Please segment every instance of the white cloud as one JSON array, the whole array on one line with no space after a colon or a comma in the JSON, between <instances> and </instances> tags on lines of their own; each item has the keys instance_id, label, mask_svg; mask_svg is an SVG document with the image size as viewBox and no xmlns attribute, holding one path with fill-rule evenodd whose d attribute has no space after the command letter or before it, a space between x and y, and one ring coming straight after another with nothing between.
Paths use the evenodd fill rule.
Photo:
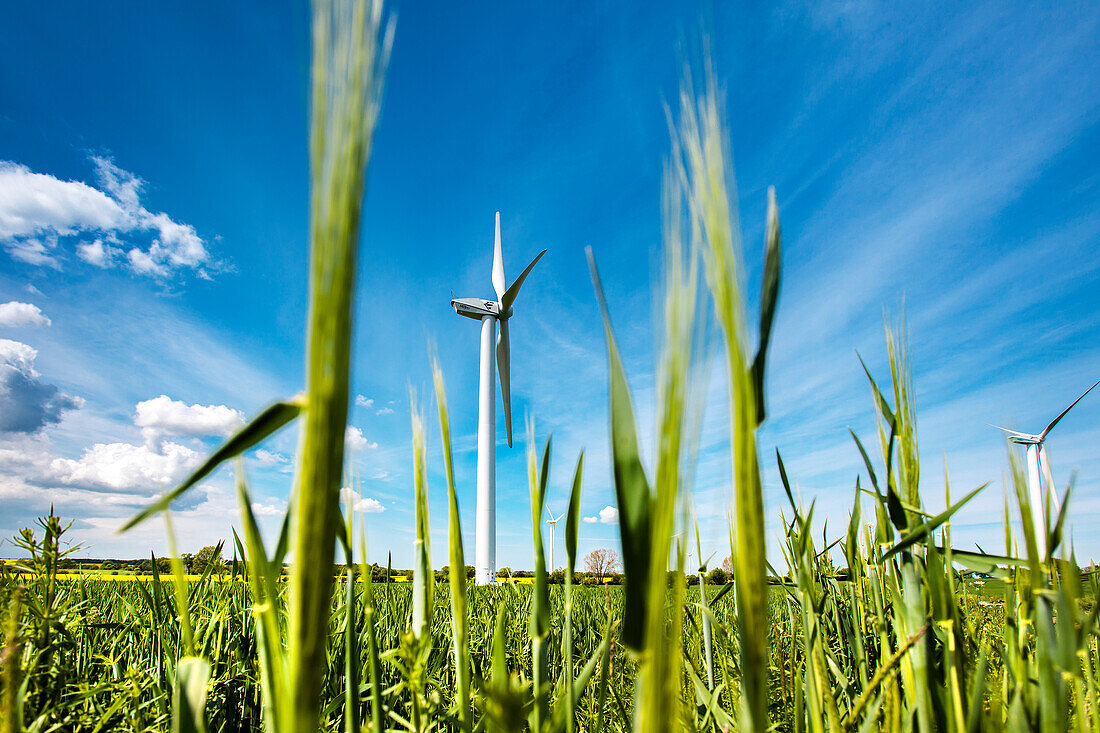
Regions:
<instances>
[{"instance_id":1,"label":"white cloud","mask_svg":"<svg viewBox=\"0 0 1100 733\"><path fill-rule=\"evenodd\" d=\"M52 253L57 245L57 237L53 235L40 238L25 238L16 240L0 241L13 259L37 266L47 266L60 270L60 263Z\"/></svg>"},{"instance_id":2,"label":"white cloud","mask_svg":"<svg viewBox=\"0 0 1100 733\"><path fill-rule=\"evenodd\" d=\"M188 405L181 401L173 400L164 394L156 398L140 402L136 406L134 425L143 428L143 435L150 441L156 441L162 435L193 436L228 435L245 424L244 413L223 405Z\"/></svg>"},{"instance_id":3,"label":"white cloud","mask_svg":"<svg viewBox=\"0 0 1100 733\"><path fill-rule=\"evenodd\" d=\"M101 268L105 269L113 265L121 253L121 249L104 243L103 239L98 238L91 242L77 244L77 256L84 261Z\"/></svg>"},{"instance_id":4,"label":"white cloud","mask_svg":"<svg viewBox=\"0 0 1100 733\"><path fill-rule=\"evenodd\" d=\"M380 513L386 510L378 500L368 497L363 497L355 491L348 487L343 487L340 493L342 502L354 511L362 513Z\"/></svg>"},{"instance_id":5,"label":"white cloud","mask_svg":"<svg viewBox=\"0 0 1100 733\"><path fill-rule=\"evenodd\" d=\"M51 325L50 319L44 315L38 306L32 304L15 301L11 301L0 305L0 326L9 327L46 327Z\"/></svg>"},{"instance_id":6,"label":"white cloud","mask_svg":"<svg viewBox=\"0 0 1100 733\"><path fill-rule=\"evenodd\" d=\"M127 227L128 216L118 202L99 190L79 181L63 181L47 174L35 173L25 166L0 160L0 238L7 240L48 233L69 235L88 230L109 230Z\"/></svg>"},{"instance_id":7,"label":"white cloud","mask_svg":"<svg viewBox=\"0 0 1100 733\"><path fill-rule=\"evenodd\" d=\"M370 409L374 403L374 398L368 398L361 394L356 396L355 403L358 406Z\"/></svg>"},{"instance_id":8,"label":"white cloud","mask_svg":"<svg viewBox=\"0 0 1100 733\"><path fill-rule=\"evenodd\" d=\"M84 403L83 399L62 393L55 385L42 382L39 373L33 367L38 352L29 345L6 339L0 339L0 433L35 433L47 425L59 423L64 412L80 408Z\"/></svg>"},{"instance_id":9,"label":"white cloud","mask_svg":"<svg viewBox=\"0 0 1100 733\"><path fill-rule=\"evenodd\" d=\"M254 515L259 516L283 516L286 511L286 507L274 501L268 504L264 504L260 502L252 502L251 507Z\"/></svg>"},{"instance_id":10,"label":"white cloud","mask_svg":"<svg viewBox=\"0 0 1100 733\"><path fill-rule=\"evenodd\" d=\"M612 506L608 505L599 511L598 515L583 518L583 522L590 523L618 524L618 509Z\"/></svg>"},{"instance_id":11,"label":"white cloud","mask_svg":"<svg viewBox=\"0 0 1100 733\"><path fill-rule=\"evenodd\" d=\"M363 449L374 449L378 447L377 442L372 442L366 439L359 428L348 425L345 434L345 446L348 450L355 451Z\"/></svg>"},{"instance_id":12,"label":"white cloud","mask_svg":"<svg viewBox=\"0 0 1100 733\"><path fill-rule=\"evenodd\" d=\"M167 213L150 211L141 204L143 181L135 175L118 167L110 158L92 156L100 189L78 181L64 181L47 174L37 173L17 163L0 160L0 243L12 257L32 265L61 267L55 253L59 239L88 234L100 236L76 244L76 254L79 259L101 268L126 265L135 273L164 278L179 269L189 268L201 277L207 277L206 269L212 264L204 242L191 225L175 221Z\"/></svg>"},{"instance_id":13,"label":"white cloud","mask_svg":"<svg viewBox=\"0 0 1100 733\"><path fill-rule=\"evenodd\" d=\"M389 407L383 407L376 412L377 415L386 415L393 414L394 410Z\"/></svg>"},{"instance_id":14,"label":"white cloud","mask_svg":"<svg viewBox=\"0 0 1100 733\"><path fill-rule=\"evenodd\" d=\"M54 459L50 465L50 478L64 485L94 490L122 491L147 495L156 495L182 480L198 462L200 454L183 445L167 442L159 446L135 445L124 443L97 444L86 450L80 459Z\"/></svg>"},{"instance_id":15,"label":"white cloud","mask_svg":"<svg viewBox=\"0 0 1100 733\"><path fill-rule=\"evenodd\" d=\"M263 464L270 465L276 465L287 464L289 461L288 457L282 453L270 451L263 449L259 449L254 452L253 457Z\"/></svg>"}]
</instances>

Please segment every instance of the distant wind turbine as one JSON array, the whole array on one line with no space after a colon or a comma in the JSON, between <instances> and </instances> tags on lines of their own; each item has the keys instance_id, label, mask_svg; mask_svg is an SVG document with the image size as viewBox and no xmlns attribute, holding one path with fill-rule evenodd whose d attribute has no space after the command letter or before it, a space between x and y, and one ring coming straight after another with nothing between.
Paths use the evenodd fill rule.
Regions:
<instances>
[{"instance_id":1,"label":"distant wind turbine","mask_svg":"<svg viewBox=\"0 0 1100 733\"><path fill-rule=\"evenodd\" d=\"M500 236L500 215L498 210L495 220L495 246L491 280L499 301L476 298L451 299L451 305L456 314L481 321L476 518L475 537L475 578L478 585L493 583L495 576L495 392L493 372L498 370L503 400L508 446L512 447L512 432L510 416L510 350L508 322L513 313L512 306L525 279L533 267L546 251L540 252L514 282L506 288ZM498 321L500 328L499 336L494 335Z\"/></svg>"},{"instance_id":2,"label":"distant wind turbine","mask_svg":"<svg viewBox=\"0 0 1100 733\"><path fill-rule=\"evenodd\" d=\"M564 515L564 512L555 518L547 506L546 511L550 518L546 521L551 527L551 533L549 559L549 572L553 572L555 568L554 561L555 534L556 524Z\"/></svg>"},{"instance_id":3,"label":"distant wind turbine","mask_svg":"<svg viewBox=\"0 0 1100 733\"><path fill-rule=\"evenodd\" d=\"M1053 511L1056 515L1060 509L1044 441L1048 435L1064 416L1094 388L1100 383L1099 381L1090 387L1068 407L1064 410L1038 435L1024 433L1007 429L999 426L992 426L1006 433L1010 442L1026 446L1026 459L1029 491L1034 529L1041 552L1047 553L1046 520L1046 502L1040 485L1045 478L1046 488L1050 496Z\"/></svg>"}]
</instances>

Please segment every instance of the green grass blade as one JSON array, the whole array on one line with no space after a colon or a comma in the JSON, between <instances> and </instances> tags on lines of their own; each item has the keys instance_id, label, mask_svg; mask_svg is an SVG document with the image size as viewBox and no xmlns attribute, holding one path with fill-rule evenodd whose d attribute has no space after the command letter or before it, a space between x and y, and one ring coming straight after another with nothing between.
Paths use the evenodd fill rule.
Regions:
<instances>
[{"instance_id":1,"label":"green grass blade","mask_svg":"<svg viewBox=\"0 0 1100 733\"><path fill-rule=\"evenodd\" d=\"M754 389L756 396L756 409L758 423L762 423L766 416L766 409L764 384L766 356L771 333L780 284L781 239L778 210L774 187L768 187L768 207L766 223L766 253L762 284L759 341L759 345L752 364L752 373Z\"/></svg>"},{"instance_id":2,"label":"green grass blade","mask_svg":"<svg viewBox=\"0 0 1100 733\"><path fill-rule=\"evenodd\" d=\"M624 613L621 638L625 645L636 650L642 650L647 608L646 598L650 567L651 533L650 529L651 491L639 454L635 417L629 387L612 329L609 314L591 247L586 249L590 270L603 319L609 364L610 426L614 482L619 513L619 529L623 554L624 584Z\"/></svg>"},{"instance_id":3,"label":"green grass blade","mask_svg":"<svg viewBox=\"0 0 1100 733\"><path fill-rule=\"evenodd\" d=\"M904 551L924 538L930 536L932 532L946 522L956 512L964 506L980 492L988 486L987 482L971 492L958 502L929 520L920 524L904 534L900 540L883 555L883 560L888 559L894 555Z\"/></svg>"},{"instance_id":4,"label":"green grass blade","mask_svg":"<svg viewBox=\"0 0 1100 733\"><path fill-rule=\"evenodd\" d=\"M205 707L208 683L211 675L211 666L206 660L192 657L183 657L177 663L172 722L172 733L206 733Z\"/></svg>"},{"instance_id":5,"label":"green grass blade","mask_svg":"<svg viewBox=\"0 0 1100 733\"><path fill-rule=\"evenodd\" d=\"M443 375L437 359L432 355L431 366L439 418L441 439L448 491L449 509L449 563L452 637L453 645L452 654L455 667L455 696L460 725L464 730L471 731L473 726L470 679L471 671L467 611L467 585L459 508L455 483L448 408Z\"/></svg>"},{"instance_id":6,"label":"green grass blade","mask_svg":"<svg viewBox=\"0 0 1100 733\"><path fill-rule=\"evenodd\" d=\"M532 677L534 700L531 719L533 730L540 731L549 719L549 700L552 682L548 661L548 651L550 620L550 606L545 559L541 529L541 520L549 478L549 469L551 450L551 437L547 436L540 464L536 463L534 443L534 423L528 420L528 466L535 565L529 629L532 653Z\"/></svg>"},{"instance_id":7,"label":"green grass blade","mask_svg":"<svg viewBox=\"0 0 1100 733\"><path fill-rule=\"evenodd\" d=\"M342 481L348 405L353 307L359 245L359 228L366 170L380 105L383 78L391 35L382 36L382 0L316 0L313 6L313 42L311 114L310 300L307 333L307 406L294 497L296 517L293 541L295 569L291 576L289 599L289 671L293 733L314 733L319 728L322 676L317 672L327 664L329 615L333 580L333 556L339 521L339 491Z\"/></svg>"},{"instance_id":8,"label":"green grass blade","mask_svg":"<svg viewBox=\"0 0 1100 733\"><path fill-rule=\"evenodd\" d=\"M225 461L239 455L262 441L296 418L304 407L304 400L300 397L290 401L277 402L264 410L223 444L182 483L129 520L119 529L120 533L128 530L152 516L168 508L172 502L207 476Z\"/></svg>"},{"instance_id":9,"label":"green grass blade","mask_svg":"<svg viewBox=\"0 0 1100 733\"><path fill-rule=\"evenodd\" d=\"M584 452L582 448L575 470L566 517L566 530L565 543L567 555L568 573L569 579L575 571L581 507L581 492L584 458Z\"/></svg>"}]
</instances>

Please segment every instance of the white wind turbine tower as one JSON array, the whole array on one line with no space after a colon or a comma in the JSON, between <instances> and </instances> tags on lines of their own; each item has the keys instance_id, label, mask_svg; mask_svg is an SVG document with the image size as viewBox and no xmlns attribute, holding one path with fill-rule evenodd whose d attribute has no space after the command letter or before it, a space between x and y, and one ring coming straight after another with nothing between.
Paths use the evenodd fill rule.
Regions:
<instances>
[{"instance_id":1,"label":"white wind turbine tower","mask_svg":"<svg viewBox=\"0 0 1100 733\"><path fill-rule=\"evenodd\" d=\"M555 568L554 563L555 532L556 528L556 523L564 516L564 512L555 518L547 506L546 511L550 518L546 521L551 527L551 534L549 558L549 572L553 572Z\"/></svg>"},{"instance_id":2,"label":"white wind turbine tower","mask_svg":"<svg viewBox=\"0 0 1100 733\"><path fill-rule=\"evenodd\" d=\"M1046 488L1054 515L1058 513L1059 505L1044 440L1062 418L1087 394L1100 383L1099 381L1088 389L1069 406L1064 410L1038 435L1022 433L993 425L1007 434L1010 442L1026 446L1026 459L1028 484L1034 529L1040 551L1047 553L1046 522L1046 512L1047 504L1040 484L1045 479Z\"/></svg>"},{"instance_id":3,"label":"white wind turbine tower","mask_svg":"<svg viewBox=\"0 0 1100 733\"><path fill-rule=\"evenodd\" d=\"M481 340L480 363L475 556L475 578L478 585L493 583L495 576L495 393L493 373L498 366L505 417L508 446L513 445L510 415L510 362L508 321L513 313L512 306L525 279L535 264L546 253L545 249L536 256L516 280L507 289L502 256L500 230L500 215L498 210L495 220L495 244L492 274L492 283L499 301L474 298L452 299L450 304L457 314L481 321ZM499 337L495 334L498 321L500 328Z\"/></svg>"}]
</instances>

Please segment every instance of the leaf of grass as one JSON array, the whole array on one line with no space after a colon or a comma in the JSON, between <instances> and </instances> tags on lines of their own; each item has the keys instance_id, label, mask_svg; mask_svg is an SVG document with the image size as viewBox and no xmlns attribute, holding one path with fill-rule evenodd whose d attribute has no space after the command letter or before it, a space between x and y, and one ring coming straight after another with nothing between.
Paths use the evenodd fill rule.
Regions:
<instances>
[{"instance_id":1,"label":"leaf of grass","mask_svg":"<svg viewBox=\"0 0 1100 733\"><path fill-rule=\"evenodd\" d=\"M229 439L221 446L181 484L130 519L120 528L119 533L126 531L166 508L174 501L217 468L221 463L242 453L265 439L297 417L304 407L304 398L300 397L293 400L278 402L268 407Z\"/></svg>"},{"instance_id":2,"label":"leaf of grass","mask_svg":"<svg viewBox=\"0 0 1100 733\"><path fill-rule=\"evenodd\" d=\"M647 606L646 599L650 560L650 533L651 491L639 454L635 417L629 387L612 329L610 317L592 250L588 247L586 253L604 324L609 364L610 425L614 482L619 513L619 527L623 554L624 584L624 610L622 630L623 644L639 652L643 647Z\"/></svg>"},{"instance_id":3,"label":"leaf of grass","mask_svg":"<svg viewBox=\"0 0 1100 733\"><path fill-rule=\"evenodd\" d=\"M883 560L887 559L898 553L907 549L931 533L946 521L981 491L990 484L986 483L972 491L961 500L931 519L918 525L904 534L900 540L883 555Z\"/></svg>"},{"instance_id":4,"label":"leaf of grass","mask_svg":"<svg viewBox=\"0 0 1100 733\"><path fill-rule=\"evenodd\" d=\"M205 733L207 729L205 717L205 704L208 684L211 672L211 665L203 659L192 657L184 657L177 662L172 723L172 733Z\"/></svg>"},{"instance_id":5,"label":"leaf of grass","mask_svg":"<svg viewBox=\"0 0 1100 733\"><path fill-rule=\"evenodd\" d=\"M756 399L756 414L758 425L763 423L766 413L764 383L766 354L769 343L780 283L781 238L779 218L774 187L768 187L768 207L766 225L766 253L762 284L759 345L751 367Z\"/></svg>"}]
</instances>

